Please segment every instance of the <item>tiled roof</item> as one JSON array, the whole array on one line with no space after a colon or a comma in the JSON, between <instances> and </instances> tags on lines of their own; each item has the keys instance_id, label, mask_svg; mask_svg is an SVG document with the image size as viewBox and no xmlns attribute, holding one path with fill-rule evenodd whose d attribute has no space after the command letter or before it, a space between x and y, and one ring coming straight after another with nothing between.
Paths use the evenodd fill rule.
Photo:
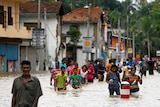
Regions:
<instances>
[{"instance_id":1,"label":"tiled roof","mask_svg":"<svg viewBox=\"0 0 160 107\"><path fill-rule=\"evenodd\" d=\"M63 22L86 22L88 19L88 8L79 8L69 13L67 13L67 14L63 16ZM100 20L102 11L103 11L101 7L91 7L90 10L90 16L91 22L98 22Z\"/></svg>"},{"instance_id":2,"label":"tiled roof","mask_svg":"<svg viewBox=\"0 0 160 107\"><path fill-rule=\"evenodd\" d=\"M44 12L44 8L46 8L47 13L57 13L57 15L60 11L62 4L62 2L41 2L41 10L40 8L42 14ZM37 13L38 11L38 3L36 2L23 2L25 3L20 3L20 13Z\"/></svg>"}]
</instances>

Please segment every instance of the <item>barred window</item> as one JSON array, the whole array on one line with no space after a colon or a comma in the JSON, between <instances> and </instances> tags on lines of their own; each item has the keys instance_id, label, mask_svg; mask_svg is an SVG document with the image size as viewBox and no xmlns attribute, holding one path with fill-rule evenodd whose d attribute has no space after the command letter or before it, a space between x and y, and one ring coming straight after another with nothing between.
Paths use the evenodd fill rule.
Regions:
<instances>
[{"instance_id":1,"label":"barred window","mask_svg":"<svg viewBox=\"0 0 160 107\"><path fill-rule=\"evenodd\" d=\"M12 11L12 7L8 7L8 25L13 25L13 24Z\"/></svg>"}]
</instances>

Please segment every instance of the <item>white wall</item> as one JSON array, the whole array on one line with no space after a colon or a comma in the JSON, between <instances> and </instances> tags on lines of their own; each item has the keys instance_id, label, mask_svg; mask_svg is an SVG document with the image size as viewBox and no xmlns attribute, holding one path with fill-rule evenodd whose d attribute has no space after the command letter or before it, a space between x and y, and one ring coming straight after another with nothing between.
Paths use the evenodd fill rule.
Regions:
<instances>
[{"instance_id":1,"label":"white wall","mask_svg":"<svg viewBox=\"0 0 160 107\"><path fill-rule=\"evenodd\" d=\"M56 34L57 22L58 24L56 17L52 17L51 19L51 17L47 18L46 22L42 16L41 18L41 28L45 28L46 30L47 40L46 44L47 42L48 52L48 60L52 60L55 59L55 50L57 46L57 41ZM37 17L32 17L26 16L28 17L21 17L20 20L20 26L24 26L24 23L37 23ZM60 43L60 36L58 36L58 46ZM44 51L42 56L45 56L45 52Z\"/></svg>"},{"instance_id":2,"label":"white wall","mask_svg":"<svg viewBox=\"0 0 160 107\"><path fill-rule=\"evenodd\" d=\"M83 54L82 49L77 49L77 62L79 63L79 67L80 67L86 63L86 53L84 53ZM88 28L87 30L87 24L79 24L80 26L80 30L81 34L82 34L80 39L78 43L79 46L82 46L83 42L83 37L84 37L88 36L87 33ZM69 31L69 29L72 24L63 24L62 29L62 33L66 34L67 31ZM96 39L93 37L94 35L94 27L91 23L90 25L89 36L90 36L94 38L92 39ZM97 43L96 46L97 47L96 51L97 51L94 55L94 59L95 59L98 57L100 50L99 46L100 48L100 43ZM97 32L98 36L97 41L100 42L101 38L100 40L101 36L101 28L99 24L98 25ZM66 42L67 44L69 41L69 39L67 39Z\"/></svg>"}]
</instances>

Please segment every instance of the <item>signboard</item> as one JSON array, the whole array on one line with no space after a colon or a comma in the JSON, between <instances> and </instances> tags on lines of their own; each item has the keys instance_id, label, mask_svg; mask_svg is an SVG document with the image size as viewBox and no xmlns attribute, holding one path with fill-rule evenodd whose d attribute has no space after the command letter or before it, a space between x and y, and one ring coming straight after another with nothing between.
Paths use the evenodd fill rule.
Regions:
<instances>
[{"instance_id":1,"label":"signboard","mask_svg":"<svg viewBox=\"0 0 160 107\"><path fill-rule=\"evenodd\" d=\"M157 50L156 52L156 56L160 56L160 50Z\"/></svg>"},{"instance_id":2,"label":"signboard","mask_svg":"<svg viewBox=\"0 0 160 107\"><path fill-rule=\"evenodd\" d=\"M132 48L128 48L128 54L132 54L133 53Z\"/></svg>"},{"instance_id":3,"label":"signboard","mask_svg":"<svg viewBox=\"0 0 160 107\"><path fill-rule=\"evenodd\" d=\"M91 53L92 51L92 37L83 37L84 41L83 42L83 52L86 53Z\"/></svg>"},{"instance_id":4,"label":"signboard","mask_svg":"<svg viewBox=\"0 0 160 107\"><path fill-rule=\"evenodd\" d=\"M32 46L36 48L37 49L43 49L45 46L45 38L44 29L42 28L34 28L32 31Z\"/></svg>"},{"instance_id":5,"label":"signboard","mask_svg":"<svg viewBox=\"0 0 160 107\"><path fill-rule=\"evenodd\" d=\"M120 51L124 51L124 47L125 49L124 44L122 41L120 44Z\"/></svg>"},{"instance_id":6,"label":"signboard","mask_svg":"<svg viewBox=\"0 0 160 107\"><path fill-rule=\"evenodd\" d=\"M116 55L119 56L124 54L125 52L124 47L124 43L120 42L122 43L116 43Z\"/></svg>"}]
</instances>

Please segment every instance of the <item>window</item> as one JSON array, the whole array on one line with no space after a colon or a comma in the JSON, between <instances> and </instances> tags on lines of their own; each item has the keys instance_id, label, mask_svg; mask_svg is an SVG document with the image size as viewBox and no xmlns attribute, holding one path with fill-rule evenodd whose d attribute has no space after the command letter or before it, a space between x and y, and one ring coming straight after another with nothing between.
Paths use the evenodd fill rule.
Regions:
<instances>
[{"instance_id":1,"label":"window","mask_svg":"<svg viewBox=\"0 0 160 107\"><path fill-rule=\"evenodd\" d=\"M24 23L24 26L28 29L26 30L31 30L33 28L37 28L37 23Z\"/></svg>"},{"instance_id":2,"label":"window","mask_svg":"<svg viewBox=\"0 0 160 107\"><path fill-rule=\"evenodd\" d=\"M0 6L0 24L3 24L4 27L4 7L2 6Z\"/></svg>"},{"instance_id":3,"label":"window","mask_svg":"<svg viewBox=\"0 0 160 107\"><path fill-rule=\"evenodd\" d=\"M8 25L13 25L13 23L12 12L12 8L10 7L8 7Z\"/></svg>"}]
</instances>

